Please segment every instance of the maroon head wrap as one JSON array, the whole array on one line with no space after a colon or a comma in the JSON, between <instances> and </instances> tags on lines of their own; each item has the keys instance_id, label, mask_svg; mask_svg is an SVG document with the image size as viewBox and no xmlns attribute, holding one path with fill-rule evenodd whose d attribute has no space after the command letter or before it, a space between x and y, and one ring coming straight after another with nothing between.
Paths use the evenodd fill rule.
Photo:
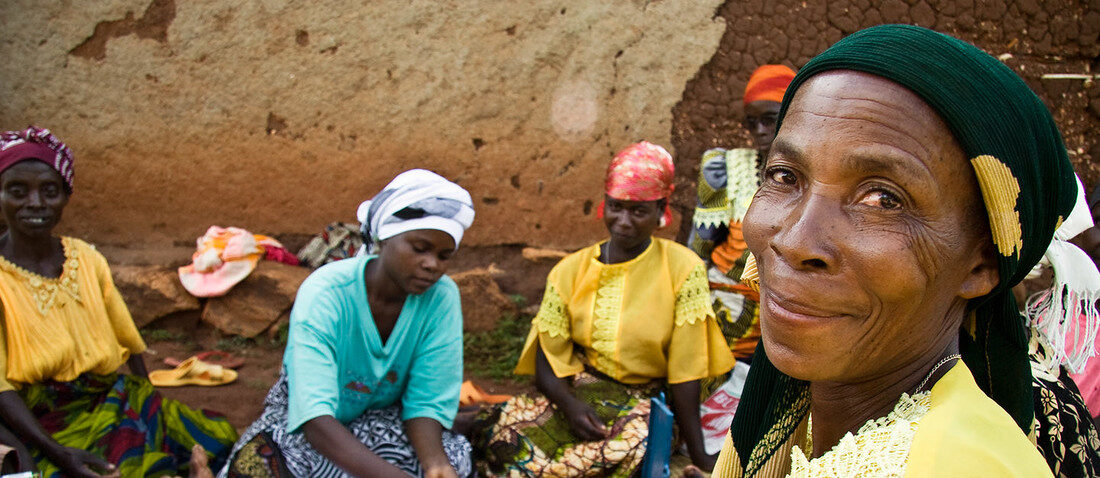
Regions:
<instances>
[{"instance_id":1,"label":"maroon head wrap","mask_svg":"<svg viewBox=\"0 0 1100 478\"><path fill-rule=\"evenodd\" d=\"M65 182L67 193L71 194L73 189L73 167L74 159L70 149L47 129L30 126L24 131L11 131L0 133L0 174L13 165L23 160L32 159L40 161L48 165L57 171Z\"/></svg>"}]
</instances>

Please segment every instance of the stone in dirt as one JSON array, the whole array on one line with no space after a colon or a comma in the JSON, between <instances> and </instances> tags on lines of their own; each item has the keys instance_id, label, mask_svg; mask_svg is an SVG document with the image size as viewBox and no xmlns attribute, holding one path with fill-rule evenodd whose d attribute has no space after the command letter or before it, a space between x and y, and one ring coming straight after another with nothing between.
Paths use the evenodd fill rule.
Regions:
<instances>
[{"instance_id":1,"label":"stone in dirt","mask_svg":"<svg viewBox=\"0 0 1100 478\"><path fill-rule=\"evenodd\" d=\"M553 249L549 249L529 247L524 247L521 253L524 259L535 262L546 261L556 261L565 257L569 254L564 251Z\"/></svg>"},{"instance_id":2,"label":"stone in dirt","mask_svg":"<svg viewBox=\"0 0 1100 478\"><path fill-rule=\"evenodd\" d=\"M201 316L202 321L215 327L223 333L251 338L267 330L281 318L292 306L299 286L311 272L309 269L268 261L260 261L256 269L245 279L231 289L226 295L208 299Z\"/></svg>"},{"instance_id":3,"label":"stone in dirt","mask_svg":"<svg viewBox=\"0 0 1100 478\"><path fill-rule=\"evenodd\" d=\"M502 315L517 312L517 305L506 295L501 290L494 277L505 272L491 263L488 267L468 270L450 276L457 284L460 292L464 322L464 330L474 332L488 331L494 328Z\"/></svg>"},{"instance_id":4,"label":"stone in dirt","mask_svg":"<svg viewBox=\"0 0 1100 478\"><path fill-rule=\"evenodd\" d=\"M115 266L111 268L113 279L127 306L137 327L142 327L162 317L178 312L199 310L200 306L198 299L188 293L180 283L175 269L171 267L155 266Z\"/></svg>"}]
</instances>

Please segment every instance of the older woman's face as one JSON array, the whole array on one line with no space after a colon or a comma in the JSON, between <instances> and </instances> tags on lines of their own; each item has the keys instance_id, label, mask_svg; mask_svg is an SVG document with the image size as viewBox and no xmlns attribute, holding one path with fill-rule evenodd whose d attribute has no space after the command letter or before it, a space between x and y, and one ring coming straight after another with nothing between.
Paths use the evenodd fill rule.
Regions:
<instances>
[{"instance_id":1,"label":"older woman's face","mask_svg":"<svg viewBox=\"0 0 1100 478\"><path fill-rule=\"evenodd\" d=\"M915 94L888 80L857 72L839 71L817 75L802 86L792 103L767 159L763 183L744 220L744 236L758 263L761 281L761 325L768 356L781 371L802 380L856 382L884 375L910 362L940 355L956 336L967 299L986 294L996 283L996 263L992 256L978 188L967 159L938 115Z\"/></svg>"}]
</instances>

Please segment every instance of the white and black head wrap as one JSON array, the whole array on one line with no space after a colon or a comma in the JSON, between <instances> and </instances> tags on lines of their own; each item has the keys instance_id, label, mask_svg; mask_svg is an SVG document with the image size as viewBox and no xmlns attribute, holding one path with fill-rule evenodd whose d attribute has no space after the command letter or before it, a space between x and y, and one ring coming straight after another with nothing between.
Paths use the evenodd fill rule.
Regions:
<instances>
[{"instance_id":1,"label":"white and black head wrap","mask_svg":"<svg viewBox=\"0 0 1100 478\"><path fill-rule=\"evenodd\" d=\"M373 251L379 242L405 232L422 229L433 229L445 232L453 237L457 248L465 231L472 223L475 215L471 196L464 188L433 172L421 169L414 169L399 174L380 192L373 198L360 204L357 213L364 239Z\"/></svg>"}]
</instances>

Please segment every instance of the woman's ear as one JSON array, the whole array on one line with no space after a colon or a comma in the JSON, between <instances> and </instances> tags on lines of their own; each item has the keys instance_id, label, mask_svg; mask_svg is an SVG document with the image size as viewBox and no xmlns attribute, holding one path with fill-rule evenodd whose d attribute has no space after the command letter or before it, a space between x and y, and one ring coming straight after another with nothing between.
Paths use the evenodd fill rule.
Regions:
<instances>
[{"instance_id":1,"label":"woman's ear","mask_svg":"<svg viewBox=\"0 0 1100 478\"><path fill-rule=\"evenodd\" d=\"M979 240L972 259L968 265L969 269L960 287L958 296L965 299L972 299L986 295L996 288L1000 281L998 260L992 242L988 240Z\"/></svg>"}]
</instances>

